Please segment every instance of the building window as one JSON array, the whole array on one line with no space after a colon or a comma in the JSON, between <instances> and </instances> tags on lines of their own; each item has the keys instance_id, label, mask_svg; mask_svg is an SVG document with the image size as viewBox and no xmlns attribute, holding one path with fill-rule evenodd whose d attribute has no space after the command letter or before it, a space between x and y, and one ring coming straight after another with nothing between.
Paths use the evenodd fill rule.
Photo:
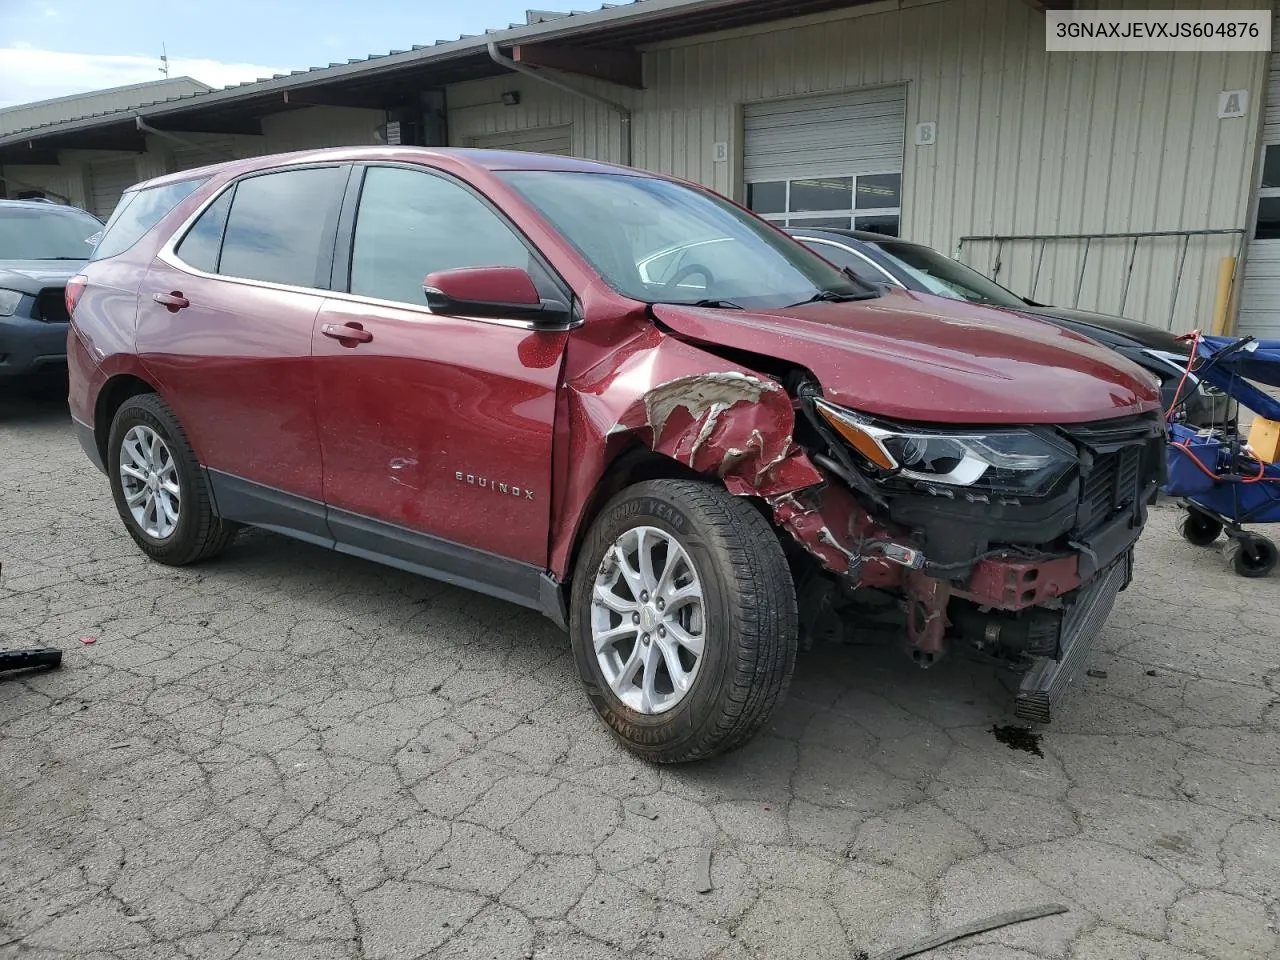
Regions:
<instances>
[{"instance_id":1,"label":"building window","mask_svg":"<svg viewBox=\"0 0 1280 960\"><path fill-rule=\"evenodd\" d=\"M839 177L803 178L752 183L747 186L747 206L765 219L785 227L814 229L831 228L867 230L891 236L899 235L901 199L901 172L888 172Z\"/></svg>"},{"instance_id":2,"label":"building window","mask_svg":"<svg viewBox=\"0 0 1280 960\"><path fill-rule=\"evenodd\" d=\"M1272 144L1265 147L1255 227L1254 238L1260 240L1273 240L1280 239L1280 144Z\"/></svg>"},{"instance_id":3,"label":"building window","mask_svg":"<svg viewBox=\"0 0 1280 960\"><path fill-rule=\"evenodd\" d=\"M1262 240L1269 240L1280 239L1280 196L1264 196L1259 199L1255 232L1255 239Z\"/></svg>"}]
</instances>

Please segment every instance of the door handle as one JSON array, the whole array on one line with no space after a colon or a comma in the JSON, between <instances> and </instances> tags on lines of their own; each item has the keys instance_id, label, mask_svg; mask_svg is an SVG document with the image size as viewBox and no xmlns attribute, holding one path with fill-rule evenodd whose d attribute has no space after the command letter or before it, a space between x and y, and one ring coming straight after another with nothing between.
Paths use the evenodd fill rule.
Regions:
<instances>
[{"instance_id":1,"label":"door handle","mask_svg":"<svg viewBox=\"0 0 1280 960\"><path fill-rule=\"evenodd\" d=\"M362 325L356 322L350 322L343 324L325 323L320 330L325 336L342 341L351 341L343 345L352 346L358 343L369 343L373 338L373 334L363 329Z\"/></svg>"},{"instance_id":2,"label":"door handle","mask_svg":"<svg viewBox=\"0 0 1280 960\"><path fill-rule=\"evenodd\" d=\"M152 296L154 301L164 306L171 312L175 313L179 310L190 306L190 301L179 291L173 291L169 293L156 292Z\"/></svg>"}]
</instances>

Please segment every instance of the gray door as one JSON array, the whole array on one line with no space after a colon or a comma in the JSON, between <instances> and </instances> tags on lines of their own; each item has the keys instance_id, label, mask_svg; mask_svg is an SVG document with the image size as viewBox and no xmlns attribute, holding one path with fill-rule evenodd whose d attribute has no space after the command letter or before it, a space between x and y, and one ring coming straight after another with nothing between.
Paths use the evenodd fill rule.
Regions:
<instances>
[{"instance_id":1,"label":"gray door","mask_svg":"<svg viewBox=\"0 0 1280 960\"><path fill-rule=\"evenodd\" d=\"M904 87L887 87L747 104L743 112L743 166L749 207L769 220L796 227L853 227L897 234L900 214L906 91Z\"/></svg>"},{"instance_id":2,"label":"gray door","mask_svg":"<svg viewBox=\"0 0 1280 960\"><path fill-rule=\"evenodd\" d=\"M1280 13L1273 20L1271 53L1261 152L1262 170L1257 200L1257 211L1248 248L1239 298L1239 309L1234 332L1240 335L1252 335L1262 338L1280 338L1280 51Z\"/></svg>"},{"instance_id":3,"label":"gray door","mask_svg":"<svg viewBox=\"0 0 1280 960\"><path fill-rule=\"evenodd\" d=\"M115 208L123 192L138 181L136 160L132 157L121 159L91 161L88 168L90 184L89 210L102 219L107 219Z\"/></svg>"},{"instance_id":4,"label":"gray door","mask_svg":"<svg viewBox=\"0 0 1280 960\"><path fill-rule=\"evenodd\" d=\"M568 156L572 155L572 125L532 128L523 130L483 135L470 138L468 146L475 148L513 150Z\"/></svg>"}]
</instances>

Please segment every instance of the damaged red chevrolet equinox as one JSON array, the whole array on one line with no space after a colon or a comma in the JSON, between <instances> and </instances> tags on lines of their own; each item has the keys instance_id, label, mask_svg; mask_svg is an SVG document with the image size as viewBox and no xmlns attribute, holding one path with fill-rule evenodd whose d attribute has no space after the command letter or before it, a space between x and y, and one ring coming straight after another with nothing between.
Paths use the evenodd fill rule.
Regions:
<instances>
[{"instance_id":1,"label":"damaged red chevrolet equinox","mask_svg":"<svg viewBox=\"0 0 1280 960\"><path fill-rule=\"evenodd\" d=\"M567 630L591 704L625 746L654 761L693 760L736 747L754 735L784 696L799 647L879 618L892 598L908 656L927 667L954 645L1021 673L1016 712L1046 722L1131 575L1133 550L1164 467L1159 398L1151 378L1109 350L1037 320L917 293L868 287L726 199L694 185L598 163L523 153L383 147L324 150L240 161L154 179L125 193L84 273L69 285L71 405L84 451L107 475L125 529L158 562L181 566L214 556L247 524L447 581L544 612Z\"/></svg>"}]
</instances>

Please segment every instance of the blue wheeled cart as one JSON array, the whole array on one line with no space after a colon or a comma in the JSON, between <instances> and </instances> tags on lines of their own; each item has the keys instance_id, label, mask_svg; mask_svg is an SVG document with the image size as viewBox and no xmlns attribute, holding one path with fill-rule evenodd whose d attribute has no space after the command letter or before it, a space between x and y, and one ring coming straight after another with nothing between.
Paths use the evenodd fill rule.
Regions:
<instances>
[{"instance_id":1,"label":"blue wheeled cart","mask_svg":"<svg viewBox=\"0 0 1280 960\"><path fill-rule=\"evenodd\" d=\"M1280 523L1280 463L1266 462L1266 454L1255 455L1236 430L1198 430L1174 422L1169 428L1168 477L1163 492L1181 499L1188 512L1181 525L1182 536L1193 544L1209 546L1225 531L1229 539L1224 555L1240 576L1266 577L1277 564L1277 545L1268 538L1244 529L1246 523ZM1231 396L1240 406L1269 421L1280 421L1280 402L1254 384L1280 387L1280 341L1208 336L1198 339L1195 352L1199 362L1193 374Z\"/></svg>"}]
</instances>

